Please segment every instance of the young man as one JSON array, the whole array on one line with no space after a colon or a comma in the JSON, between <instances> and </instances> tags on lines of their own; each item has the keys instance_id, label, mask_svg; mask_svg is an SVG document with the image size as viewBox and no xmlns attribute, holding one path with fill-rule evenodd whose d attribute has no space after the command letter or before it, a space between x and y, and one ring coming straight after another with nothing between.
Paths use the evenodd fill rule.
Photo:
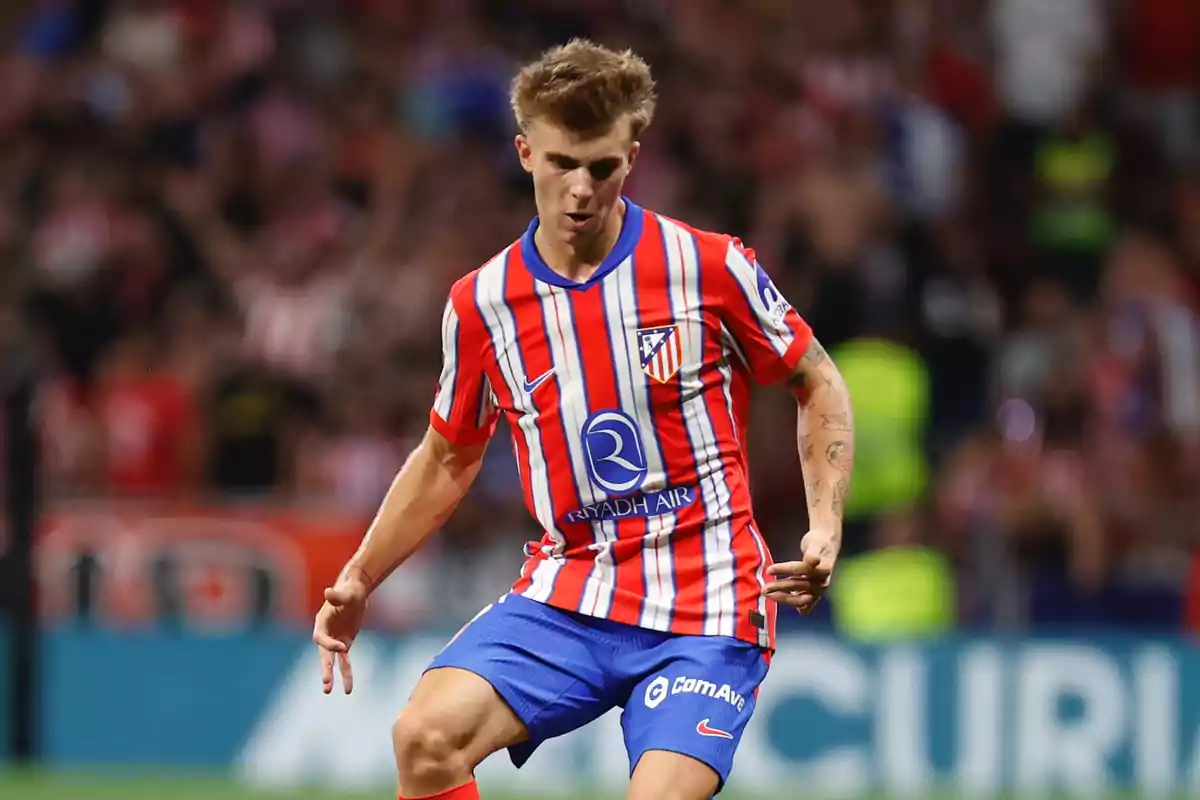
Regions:
<instances>
[{"instance_id":1,"label":"young man","mask_svg":"<svg viewBox=\"0 0 1200 800\"><path fill-rule=\"evenodd\" d=\"M538 215L521 239L452 287L443 322L444 365L426 437L401 470L358 551L327 595L315 625L325 693L331 692L336 661L347 693L353 688L349 654L371 591L445 521L471 485L500 413L509 420L527 505L546 535L527 546L525 563L512 590L461 630L424 674L393 728L401 798L478 799L472 771L487 756L506 747L518 768L542 741L577 729L619 705L631 769L630 799L708 799L723 785L773 650L776 602L808 612L827 588L841 540L841 514L853 463L852 417L845 383L808 327L782 297L750 252L728 236L702 232L640 208L621 194L655 105L654 82L642 59L576 40L525 67L514 82L512 101L519 127L516 151L534 183ZM750 379L768 383L785 380L799 400L799 451L807 489L810 529L801 542L802 560L774 565L752 515L744 447Z\"/></svg>"}]
</instances>

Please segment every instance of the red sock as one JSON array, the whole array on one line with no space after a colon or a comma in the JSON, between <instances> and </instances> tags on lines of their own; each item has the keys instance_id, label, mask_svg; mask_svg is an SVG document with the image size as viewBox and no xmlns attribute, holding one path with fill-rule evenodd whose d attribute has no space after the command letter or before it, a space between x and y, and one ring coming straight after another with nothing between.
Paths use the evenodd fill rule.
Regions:
<instances>
[{"instance_id":1,"label":"red sock","mask_svg":"<svg viewBox=\"0 0 1200 800\"><path fill-rule=\"evenodd\" d=\"M439 794L424 796L419 800L481 800L478 790L476 782L473 780L466 784ZM417 800L417 798L410 798L400 795L398 800Z\"/></svg>"}]
</instances>

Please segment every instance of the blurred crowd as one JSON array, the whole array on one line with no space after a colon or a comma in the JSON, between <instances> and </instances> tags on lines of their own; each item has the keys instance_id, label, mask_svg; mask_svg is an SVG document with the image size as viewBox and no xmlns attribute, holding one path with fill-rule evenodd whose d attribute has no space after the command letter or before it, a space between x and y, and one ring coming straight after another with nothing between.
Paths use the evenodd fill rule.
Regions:
<instances>
[{"instance_id":1,"label":"blurred crowd","mask_svg":"<svg viewBox=\"0 0 1200 800\"><path fill-rule=\"evenodd\" d=\"M237 498L334 503L371 512L424 427L440 363L439 318L450 283L514 239L534 213L530 189L513 153L507 85L520 61L575 34L638 50L654 67L662 101L627 191L644 206L746 239L843 368L855 396L860 445L843 561L898 576L890 556L924 555L914 585L945 585L952 609L934 615L948 624L1014 628L1063 624L1172 629L1196 623L1192 541L1200 505L1200 6L1188 0L94 0L4 3L0 25L0 319L26 319L44 374L38 410L50 496ZM440 539L444 558L489 599L513 577L529 529L508 447L497 441L480 481ZM778 556L794 553L805 526L789 396L763 389L750 435L756 509Z\"/></svg>"}]
</instances>

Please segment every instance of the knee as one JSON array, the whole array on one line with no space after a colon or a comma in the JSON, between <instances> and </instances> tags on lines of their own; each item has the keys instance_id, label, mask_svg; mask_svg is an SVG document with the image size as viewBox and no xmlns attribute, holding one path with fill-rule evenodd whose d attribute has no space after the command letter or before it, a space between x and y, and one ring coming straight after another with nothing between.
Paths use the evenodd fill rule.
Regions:
<instances>
[{"instance_id":1,"label":"knee","mask_svg":"<svg viewBox=\"0 0 1200 800\"><path fill-rule=\"evenodd\" d=\"M445 715L427 712L420 708L409 707L402 711L393 724L392 732L398 772L402 784L425 785L436 785L469 772L471 765L467 764L463 746L445 725Z\"/></svg>"},{"instance_id":2,"label":"knee","mask_svg":"<svg viewBox=\"0 0 1200 800\"><path fill-rule=\"evenodd\" d=\"M645 753L634 770L626 800L710 800L719 788L720 777L714 769L694 758L674 752L656 750Z\"/></svg>"}]
</instances>

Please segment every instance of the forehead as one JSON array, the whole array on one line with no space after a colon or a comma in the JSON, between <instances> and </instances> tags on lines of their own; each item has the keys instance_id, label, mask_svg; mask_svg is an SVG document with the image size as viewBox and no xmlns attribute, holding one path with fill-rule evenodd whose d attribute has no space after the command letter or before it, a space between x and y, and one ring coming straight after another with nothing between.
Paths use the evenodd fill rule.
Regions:
<instances>
[{"instance_id":1,"label":"forehead","mask_svg":"<svg viewBox=\"0 0 1200 800\"><path fill-rule=\"evenodd\" d=\"M586 160L625 155L632 143L629 119L622 117L605 132L582 135L544 119L537 119L530 123L526 135L530 147L536 150L565 155L582 160Z\"/></svg>"}]
</instances>

